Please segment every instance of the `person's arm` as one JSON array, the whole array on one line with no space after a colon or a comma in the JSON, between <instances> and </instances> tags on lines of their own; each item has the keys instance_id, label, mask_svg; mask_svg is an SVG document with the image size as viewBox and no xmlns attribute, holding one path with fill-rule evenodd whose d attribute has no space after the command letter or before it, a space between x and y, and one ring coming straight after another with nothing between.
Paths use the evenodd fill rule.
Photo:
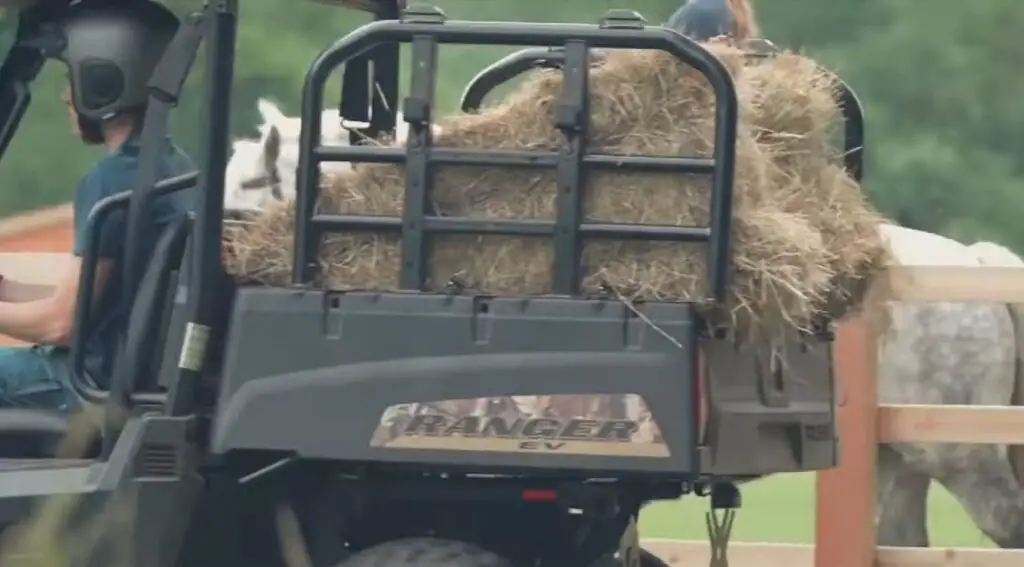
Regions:
<instances>
[{"instance_id":1,"label":"person's arm","mask_svg":"<svg viewBox=\"0 0 1024 567\"><path fill-rule=\"evenodd\" d=\"M0 282L0 302L6 302L19 303L39 300L52 297L56 292L58 286L43 284L33 284L20 282L4 277Z\"/></svg>"},{"instance_id":2,"label":"person's arm","mask_svg":"<svg viewBox=\"0 0 1024 567\"><path fill-rule=\"evenodd\" d=\"M44 298L19 302L0 301L0 333L22 341L41 344L64 345L68 343L73 328L79 280L82 265L80 257L75 256L67 265L52 295ZM106 282L110 272L110 261L101 261L97 268L95 289L100 290Z\"/></svg>"},{"instance_id":3,"label":"person's arm","mask_svg":"<svg viewBox=\"0 0 1024 567\"><path fill-rule=\"evenodd\" d=\"M0 280L0 333L25 342L60 345L67 344L73 329L82 261L88 234L87 218L92 209L104 196L103 180L94 172L84 178L75 191L74 212L75 231L73 256L64 267L57 284L50 290L40 289L47 286L33 286L11 282L9 297L4 294L3 284ZM98 298L108 280L113 263L110 259L121 244L123 215L113 214L102 224L98 251L100 260L97 265L93 299Z\"/></svg>"},{"instance_id":4,"label":"person's arm","mask_svg":"<svg viewBox=\"0 0 1024 567\"><path fill-rule=\"evenodd\" d=\"M18 303L45 299L54 295L57 288L56 283L66 265L67 256L60 254L49 254L17 253L15 254L0 254L0 302L14 302Z\"/></svg>"}]
</instances>

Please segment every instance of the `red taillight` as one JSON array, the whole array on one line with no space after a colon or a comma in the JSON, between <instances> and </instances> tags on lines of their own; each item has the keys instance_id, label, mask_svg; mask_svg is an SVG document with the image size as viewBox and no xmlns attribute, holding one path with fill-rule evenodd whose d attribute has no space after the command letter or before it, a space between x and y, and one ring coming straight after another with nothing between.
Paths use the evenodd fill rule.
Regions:
<instances>
[{"instance_id":1,"label":"red taillight","mask_svg":"<svg viewBox=\"0 0 1024 567\"><path fill-rule=\"evenodd\" d=\"M524 489L521 495L522 500L534 502L551 502L557 500L557 491L544 489Z\"/></svg>"},{"instance_id":2,"label":"red taillight","mask_svg":"<svg viewBox=\"0 0 1024 567\"><path fill-rule=\"evenodd\" d=\"M698 443L703 444L704 442L708 417L707 380L707 373L703 353L699 343L698 344L694 358L695 369L694 367L695 382L694 386L695 394L695 399L694 404L698 435Z\"/></svg>"}]
</instances>

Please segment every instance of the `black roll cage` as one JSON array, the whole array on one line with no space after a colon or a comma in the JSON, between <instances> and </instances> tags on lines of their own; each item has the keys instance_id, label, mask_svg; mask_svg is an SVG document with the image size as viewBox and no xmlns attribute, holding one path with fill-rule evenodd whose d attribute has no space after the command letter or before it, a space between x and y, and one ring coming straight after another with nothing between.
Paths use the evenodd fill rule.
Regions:
<instances>
[{"instance_id":1,"label":"black roll cage","mask_svg":"<svg viewBox=\"0 0 1024 567\"><path fill-rule=\"evenodd\" d=\"M727 295L730 258L732 194L738 109L732 77L722 63L699 44L669 29L644 26L644 20L636 13L612 10L599 25L508 22L447 22L440 9L408 9L402 21L379 21L359 28L321 53L310 67L303 89L302 125L296 206L296 224L292 281L295 286L308 286L315 279L317 247L324 233L334 231L385 231L401 234L401 270L398 287L404 290L424 290L427 274L427 235L461 233L552 238L554 249L554 294L578 296L583 237L635 240L708 243L709 300L722 301ZM507 45L527 47L562 47L564 92L554 118L565 139L562 148L554 152L467 150L432 147L432 126L438 46L442 44ZM587 91L590 49L642 49L667 51L705 76L716 96L714 153L712 158L598 155L587 152L585 145L589 116ZM325 84L334 69L385 45L412 44L412 70L411 95L404 100L403 113L410 131L405 148L322 146L319 117ZM688 227L584 222L581 212L582 188L587 172L600 169L667 172L710 175L712 179L710 225ZM559 191L554 220L505 220L452 217L428 214L435 165L462 165L556 169ZM317 214L321 162L344 161L405 164L406 171L405 199L402 216Z\"/></svg>"}]
</instances>

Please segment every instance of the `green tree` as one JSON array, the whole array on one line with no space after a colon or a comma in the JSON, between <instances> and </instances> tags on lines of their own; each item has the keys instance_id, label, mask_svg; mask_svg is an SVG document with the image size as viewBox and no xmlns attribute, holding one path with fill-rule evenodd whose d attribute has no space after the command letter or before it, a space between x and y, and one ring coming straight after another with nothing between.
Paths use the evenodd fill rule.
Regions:
<instances>
[{"instance_id":1,"label":"green tree","mask_svg":"<svg viewBox=\"0 0 1024 567\"><path fill-rule=\"evenodd\" d=\"M994 239L1024 251L1024 229L1015 217L1024 204L1021 154L1024 110L1016 99L1024 78L1012 70L1024 54L1024 47L1012 39L1024 21L1024 4L1011 0L989 0L982 3L942 0L926 2L877 0L835 0L824 4L795 0L765 0L759 5L767 34L781 44L808 52L845 78L860 95L867 112L867 188L884 212L917 228L946 234L962 240Z\"/></svg>"}]
</instances>

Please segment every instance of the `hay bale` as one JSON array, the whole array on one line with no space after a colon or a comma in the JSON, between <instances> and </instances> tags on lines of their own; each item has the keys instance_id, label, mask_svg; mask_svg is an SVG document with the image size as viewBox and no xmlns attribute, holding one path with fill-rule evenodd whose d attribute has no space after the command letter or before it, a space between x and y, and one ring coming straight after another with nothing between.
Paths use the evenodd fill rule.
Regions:
<instances>
[{"instance_id":1,"label":"hay bale","mask_svg":"<svg viewBox=\"0 0 1024 567\"><path fill-rule=\"evenodd\" d=\"M841 169L830 137L838 116L832 79L807 59L790 53L766 60L750 60L732 46L715 43L708 45L726 64L736 80L740 107L734 204L734 253L731 294L721 322L746 329L806 326L820 313L840 316L863 300L863 282L886 262L886 254L876 226L882 220L866 201L858 185ZM714 130L714 94L702 76L665 53L643 51L613 52L591 72L591 127L588 137L589 151L625 155L711 155ZM583 289L590 295L604 295L610 289L631 300L704 301L706 280L705 247L696 245L586 241ZM454 277L475 290L498 295L550 294L553 254L548 239L449 236L433 238L429 288L439 290ZM684 225L707 224L710 182L705 176L602 172L589 175L584 210L588 220ZM561 93L561 73L537 71L502 103L472 115L457 115L440 122L445 132L434 141L440 147L556 150L561 136L553 126L553 111ZM443 167L438 169L432 206L439 215L499 218L553 218L556 189L555 172L518 169ZM320 251L321 286L339 290L383 290L395 288L400 260L397 238L384 235L344 234L325 237ZM282 205L227 239L226 263L230 272L251 281L277 286L287 283L292 253L292 209ZM325 181L319 206L323 212L401 214L404 172L400 166L365 164Z\"/></svg>"}]
</instances>

